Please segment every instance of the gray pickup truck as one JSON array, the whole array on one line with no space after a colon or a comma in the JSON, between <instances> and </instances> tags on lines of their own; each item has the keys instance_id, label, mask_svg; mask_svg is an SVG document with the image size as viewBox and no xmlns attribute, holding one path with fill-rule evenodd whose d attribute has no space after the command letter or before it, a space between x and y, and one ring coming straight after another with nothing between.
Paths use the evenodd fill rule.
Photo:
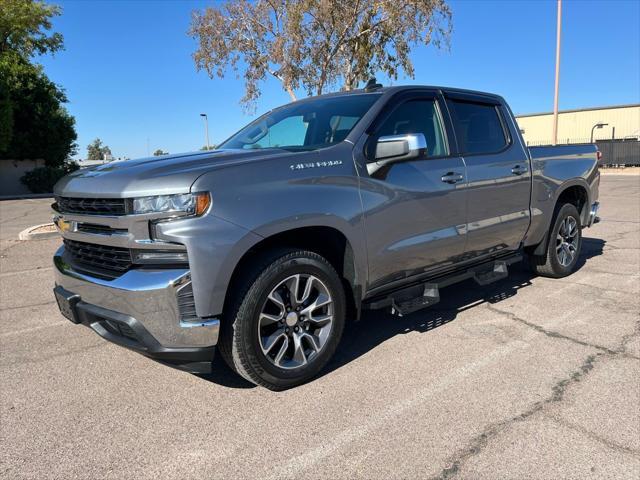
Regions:
<instances>
[{"instance_id":1,"label":"gray pickup truck","mask_svg":"<svg viewBox=\"0 0 640 480\"><path fill-rule=\"evenodd\" d=\"M560 278L573 272L581 250L581 230L597 220L599 178L597 149L592 145L526 148L508 104L498 95L449 88L412 86L383 88L371 82L365 89L304 99L270 111L222 143L216 150L111 163L71 173L56 184L53 208L63 244L55 255L56 297L61 311L70 321L88 326L103 338L185 371L202 373L210 371L216 346L232 369L251 382L276 390L293 387L317 375L338 348L346 319L359 320L362 310L385 308L402 316L438 302L440 288L469 278L484 284L506 277L510 265L527 257L537 274Z\"/></svg>"}]
</instances>

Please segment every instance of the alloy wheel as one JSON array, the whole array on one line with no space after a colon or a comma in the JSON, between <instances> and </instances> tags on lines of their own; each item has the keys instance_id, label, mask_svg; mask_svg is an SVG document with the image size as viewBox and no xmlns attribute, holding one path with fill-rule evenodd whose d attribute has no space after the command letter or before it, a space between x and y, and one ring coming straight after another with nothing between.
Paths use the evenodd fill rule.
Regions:
<instances>
[{"instance_id":1,"label":"alloy wheel","mask_svg":"<svg viewBox=\"0 0 640 480\"><path fill-rule=\"evenodd\" d=\"M577 253L579 240L578 231L578 224L576 219L571 216L567 216L562 222L559 229L556 240L556 251L559 263L564 267L569 266L574 260Z\"/></svg>"},{"instance_id":2,"label":"alloy wheel","mask_svg":"<svg viewBox=\"0 0 640 480\"><path fill-rule=\"evenodd\" d=\"M296 274L288 277L277 284L268 295L262 307L258 321L258 337L262 352L273 365L285 369L293 369L305 366L317 356L326 345L333 324L333 300L327 287L319 278L310 274Z\"/></svg>"}]
</instances>

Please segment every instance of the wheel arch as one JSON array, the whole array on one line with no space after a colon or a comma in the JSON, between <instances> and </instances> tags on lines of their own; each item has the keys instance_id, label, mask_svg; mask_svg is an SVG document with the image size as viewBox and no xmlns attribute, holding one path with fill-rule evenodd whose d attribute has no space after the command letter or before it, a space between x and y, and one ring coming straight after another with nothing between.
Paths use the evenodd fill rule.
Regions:
<instances>
[{"instance_id":1,"label":"wheel arch","mask_svg":"<svg viewBox=\"0 0 640 480\"><path fill-rule=\"evenodd\" d=\"M556 217L555 213L559 206L567 203L575 205L580 215L580 219L582 226L586 223L589 212L590 200L589 191L589 187L584 179L579 178L568 182L562 185L556 192L552 211L543 240L538 245L529 248L533 255L543 255L546 251L549 239L549 233Z\"/></svg>"},{"instance_id":2,"label":"wheel arch","mask_svg":"<svg viewBox=\"0 0 640 480\"><path fill-rule=\"evenodd\" d=\"M266 256L279 249L283 250L289 248L309 250L322 256L332 265L342 280L345 288L345 294L347 299L348 315L355 315L355 319L359 319L362 294L362 280L359 276L353 247L345 234L336 228L328 226L303 226L275 233L262 239L245 252L236 265L231 276L225 296L224 309L228 309L241 282L246 281L246 276L252 265L263 262Z\"/></svg>"}]
</instances>

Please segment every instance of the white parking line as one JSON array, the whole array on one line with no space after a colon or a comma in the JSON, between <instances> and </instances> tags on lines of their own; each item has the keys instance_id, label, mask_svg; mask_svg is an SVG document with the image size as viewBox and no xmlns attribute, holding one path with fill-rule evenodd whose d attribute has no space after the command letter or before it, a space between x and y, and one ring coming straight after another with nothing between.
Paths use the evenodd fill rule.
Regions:
<instances>
[{"instance_id":1,"label":"white parking line","mask_svg":"<svg viewBox=\"0 0 640 480\"><path fill-rule=\"evenodd\" d=\"M18 335L25 333L29 333L35 331L43 329L55 327L71 323L67 321L61 321L52 324L29 328L0 334L0 338L3 338L11 336Z\"/></svg>"},{"instance_id":2,"label":"white parking line","mask_svg":"<svg viewBox=\"0 0 640 480\"><path fill-rule=\"evenodd\" d=\"M273 469L273 474L269 478L295 478L303 471L331 455L338 450L370 434L370 432L381 428L386 424L425 402L434 395L441 392L491 364L495 364L518 348L527 349L532 345L524 341L519 340L495 349L490 353L476 361L455 370L427 388L419 390L413 395L403 401L392 405L375 415L371 416L369 421L352 428L346 429L333 438L333 441L308 450L291 458L282 465ZM529 333L525 338L532 338L536 333Z\"/></svg>"},{"instance_id":3,"label":"white parking line","mask_svg":"<svg viewBox=\"0 0 640 480\"><path fill-rule=\"evenodd\" d=\"M7 277L22 274L34 272L44 272L53 270L53 267L41 267L43 268L38 268L23 270L8 272L4 272L0 273L0 277Z\"/></svg>"}]
</instances>

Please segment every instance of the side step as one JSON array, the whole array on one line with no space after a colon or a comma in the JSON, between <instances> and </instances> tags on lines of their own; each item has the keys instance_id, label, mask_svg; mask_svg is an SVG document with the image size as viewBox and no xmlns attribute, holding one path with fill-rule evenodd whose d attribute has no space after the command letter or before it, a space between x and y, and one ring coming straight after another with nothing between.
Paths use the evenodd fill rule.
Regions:
<instances>
[{"instance_id":1,"label":"side step","mask_svg":"<svg viewBox=\"0 0 640 480\"><path fill-rule=\"evenodd\" d=\"M489 284L508 277L508 264L503 260L498 261L494 261L493 268L485 271L476 271L473 276L474 280L481 286Z\"/></svg>"},{"instance_id":2,"label":"side step","mask_svg":"<svg viewBox=\"0 0 640 480\"><path fill-rule=\"evenodd\" d=\"M414 285L393 291L385 295L379 295L363 302L363 309L373 310L391 307L391 314L401 316L407 315L427 307L434 305L440 301L439 289L472 278L478 284L484 286L508 277L508 266L522 260L522 254L518 253L510 256L476 265L463 270L430 279Z\"/></svg>"}]
</instances>

